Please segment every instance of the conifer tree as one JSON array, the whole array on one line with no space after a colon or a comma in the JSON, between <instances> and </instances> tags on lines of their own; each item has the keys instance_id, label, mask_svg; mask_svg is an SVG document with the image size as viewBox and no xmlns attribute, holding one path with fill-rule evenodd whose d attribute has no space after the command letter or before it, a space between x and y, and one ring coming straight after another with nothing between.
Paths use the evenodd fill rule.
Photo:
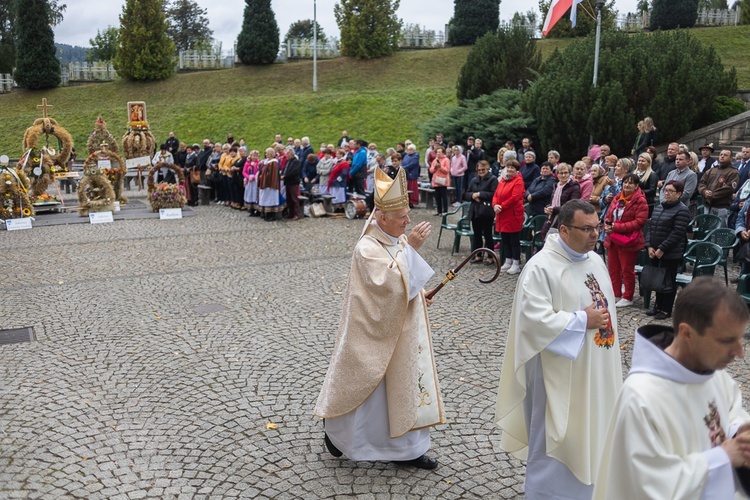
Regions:
<instances>
[{"instance_id":1,"label":"conifer tree","mask_svg":"<svg viewBox=\"0 0 750 500\"><path fill-rule=\"evenodd\" d=\"M498 29L499 23L499 0L454 0L454 15L449 24L449 31L448 36L449 42L453 45L473 45L477 39L488 32L494 32Z\"/></svg>"},{"instance_id":2,"label":"conifer tree","mask_svg":"<svg viewBox=\"0 0 750 500\"><path fill-rule=\"evenodd\" d=\"M14 76L16 83L21 87L29 89L43 89L57 87L61 82L60 64L56 57L56 50L54 44L54 35L50 25L52 12L46 0L16 0L15 31L16 66Z\"/></svg>"},{"instance_id":3,"label":"conifer tree","mask_svg":"<svg viewBox=\"0 0 750 500\"><path fill-rule=\"evenodd\" d=\"M659 29L666 30L678 28L689 28L694 26L697 20L699 0L653 0L650 16L650 29L655 30Z\"/></svg>"},{"instance_id":4,"label":"conifer tree","mask_svg":"<svg viewBox=\"0 0 750 500\"><path fill-rule=\"evenodd\" d=\"M399 0L341 0L334 7L334 12L341 34L341 51L343 55L364 59L368 59L391 55L398 49L401 35L402 21L397 17L396 12L399 6Z\"/></svg>"},{"instance_id":5,"label":"conifer tree","mask_svg":"<svg viewBox=\"0 0 750 500\"><path fill-rule=\"evenodd\" d=\"M164 0L126 0L120 19L120 29L117 50L113 64L119 75L125 79L136 80L156 80L165 79L172 75L174 68L175 45L167 34L169 26L165 17Z\"/></svg>"},{"instance_id":6,"label":"conifer tree","mask_svg":"<svg viewBox=\"0 0 750 500\"><path fill-rule=\"evenodd\" d=\"M254 65L271 64L276 60L279 49L279 38L280 34L270 0L246 0L242 29L237 39L237 54L242 64Z\"/></svg>"}]
</instances>

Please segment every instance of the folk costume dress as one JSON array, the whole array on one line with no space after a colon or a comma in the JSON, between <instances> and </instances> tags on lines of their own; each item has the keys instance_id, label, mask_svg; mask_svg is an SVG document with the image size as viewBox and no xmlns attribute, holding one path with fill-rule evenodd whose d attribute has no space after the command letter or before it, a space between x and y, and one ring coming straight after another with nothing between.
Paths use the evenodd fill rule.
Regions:
<instances>
[{"instance_id":1,"label":"folk costume dress","mask_svg":"<svg viewBox=\"0 0 750 500\"><path fill-rule=\"evenodd\" d=\"M647 325L636 331L631 370L619 396L606 441L593 498L610 500L643 498L666 499L717 499L748 498L737 488L735 471L721 445L725 439L733 437L740 425L750 421L750 415L743 409L741 392L735 381L723 370L698 374L686 368L664 351L674 337L673 329L660 325Z\"/></svg>"},{"instance_id":2,"label":"folk costume dress","mask_svg":"<svg viewBox=\"0 0 750 500\"><path fill-rule=\"evenodd\" d=\"M325 419L325 431L332 443L351 460L412 460L424 454L430 447L429 427L443 423L443 408L434 360L423 286L433 273L430 267L408 243L406 236L395 238L383 232L374 221L369 220L355 248L336 341L332 357L315 410L316 415ZM408 207L406 181L402 168L394 181L377 168L376 173L376 206L388 208L390 200ZM400 192L394 201L389 195L389 190Z\"/></svg>"},{"instance_id":3,"label":"folk costume dress","mask_svg":"<svg viewBox=\"0 0 750 500\"><path fill-rule=\"evenodd\" d=\"M617 395L622 384L622 372L613 293L606 266L595 252L579 254L565 245L559 234L549 234L542 250L527 263L519 277L513 305L497 400L495 422L503 430L500 448L527 462L525 489L527 498L590 498L600 455ZM604 330L586 330L587 318L584 310L594 302L610 311L611 322Z\"/></svg>"},{"instance_id":4,"label":"folk costume dress","mask_svg":"<svg viewBox=\"0 0 750 500\"><path fill-rule=\"evenodd\" d=\"M269 159L265 159L260 162L258 178L259 199L258 203L259 209L262 215L272 215L282 212L284 207L280 203L280 175L278 161L274 158Z\"/></svg>"},{"instance_id":5,"label":"folk costume dress","mask_svg":"<svg viewBox=\"0 0 750 500\"><path fill-rule=\"evenodd\" d=\"M245 180L244 200L245 204L253 210L258 210L258 181L257 181L259 166L259 162L260 161L248 158L244 166L242 174Z\"/></svg>"}]
</instances>

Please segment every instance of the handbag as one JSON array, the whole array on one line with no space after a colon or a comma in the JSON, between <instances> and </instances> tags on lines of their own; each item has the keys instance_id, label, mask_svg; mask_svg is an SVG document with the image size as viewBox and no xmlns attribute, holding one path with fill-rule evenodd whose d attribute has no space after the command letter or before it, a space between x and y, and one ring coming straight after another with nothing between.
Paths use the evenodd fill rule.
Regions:
<instances>
[{"instance_id":1,"label":"handbag","mask_svg":"<svg viewBox=\"0 0 750 500\"><path fill-rule=\"evenodd\" d=\"M611 242L616 244L619 246L627 247L638 246L639 238L641 231L637 230L630 233L620 233L610 232L609 237Z\"/></svg>"},{"instance_id":2,"label":"handbag","mask_svg":"<svg viewBox=\"0 0 750 500\"><path fill-rule=\"evenodd\" d=\"M447 186L448 181L447 177L443 177L435 175L433 175L433 180L436 185L441 186Z\"/></svg>"},{"instance_id":3,"label":"handbag","mask_svg":"<svg viewBox=\"0 0 750 500\"><path fill-rule=\"evenodd\" d=\"M190 183L194 185L197 185L201 183L201 174L200 170L191 170L190 173Z\"/></svg>"},{"instance_id":4,"label":"handbag","mask_svg":"<svg viewBox=\"0 0 750 500\"><path fill-rule=\"evenodd\" d=\"M673 290L674 284L668 279L666 269L660 266L656 267L649 265L644 266L640 274L640 283L639 287L642 289L652 291L659 293L668 293Z\"/></svg>"}]
</instances>

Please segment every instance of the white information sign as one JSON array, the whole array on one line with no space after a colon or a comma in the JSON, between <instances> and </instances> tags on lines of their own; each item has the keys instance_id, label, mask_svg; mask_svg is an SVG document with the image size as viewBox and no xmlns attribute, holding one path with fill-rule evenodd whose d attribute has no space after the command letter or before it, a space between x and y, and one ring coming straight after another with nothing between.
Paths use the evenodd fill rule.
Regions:
<instances>
[{"instance_id":1,"label":"white information sign","mask_svg":"<svg viewBox=\"0 0 750 500\"><path fill-rule=\"evenodd\" d=\"M114 204L114 211L116 212L120 212L121 210L121 206L119 201L115 201Z\"/></svg>"},{"instance_id":2,"label":"white information sign","mask_svg":"<svg viewBox=\"0 0 750 500\"><path fill-rule=\"evenodd\" d=\"M113 216L113 212L109 211L104 212L95 212L89 214L90 224L106 223L110 223L114 221Z\"/></svg>"},{"instance_id":3,"label":"white information sign","mask_svg":"<svg viewBox=\"0 0 750 500\"><path fill-rule=\"evenodd\" d=\"M136 169L138 166L151 168L151 158L148 156L144 156L142 157L134 158L126 160L126 169Z\"/></svg>"},{"instance_id":4,"label":"white information sign","mask_svg":"<svg viewBox=\"0 0 750 500\"><path fill-rule=\"evenodd\" d=\"M8 219L5 221L6 227L8 231L17 230L32 229L31 217L24 217L26 218L14 219Z\"/></svg>"},{"instance_id":5,"label":"white information sign","mask_svg":"<svg viewBox=\"0 0 750 500\"><path fill-rule=\"evenodd\" d=\"M174 208L170 209L159 209L160 216L160 220L182 219L182 208Z\"/></svg>"},{"instance_id":6,"label":"white information sign","mask_svg":"<svg viewBox=\"0 0 750 500\"><path fill-rule=\"evenodd\" d=\"M101 169L111 169L111 161L109 160L98 160L98 167Z\"/></svg>"}]
</instances>

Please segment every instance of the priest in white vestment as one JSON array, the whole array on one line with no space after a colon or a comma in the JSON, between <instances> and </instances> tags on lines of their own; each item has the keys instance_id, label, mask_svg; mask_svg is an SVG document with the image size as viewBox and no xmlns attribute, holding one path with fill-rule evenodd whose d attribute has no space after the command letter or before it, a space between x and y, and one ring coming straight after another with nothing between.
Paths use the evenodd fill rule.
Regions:
<instances>
[{"instance_id":1,"label":"priest in white vestment","mask_svg":"<svg viewBox=\"0 0 750 500\"><path fill-rule=\"evenodd\" d=\"M600 454L617 394L622 384L622 370L613 292L607 268L593 249L597 241L599 220L591 204L582 200L571 200L560 209L560 232L548 235L543 248L524 267L517 284L498 393L495 422L502 430L501 447L519 459L527 460L525 490L527 499L591 499Z\"/></svg>"},{"instance_id":2,"label":"priest in white vestment","mask_svg":"<svg viewBox=\"0 0 750 500\"><path fill-rule=\"evenodd\" d=\"M631 370L619 396L606 441L594 494L596 499L720 499L747 498L747 494L739 485L739 475L750 474L750 415L743 409L741 392L737 384L724 369L734 358L743 356L743 337L749 318L746 305L736 292L709 278L701 278L694 281L678 295L673 314L673 328L655 324L640 327L636 333Z\"/></svg>"},{"instance_id":3,"label":"priest in white vestment","mask_svg":"<svg viewBox=\"0 0 750 500\"><path fill-rule=\"evenodd\" d=\"M426 469L436 468L437 460L426 454L430 447L430 427L443 423L443 409L435 366L426 306L433 301L425 298L423 287L434 272L417 252L431 231L429 222L418 223L407 237L404 233L410 221L405 172L401 168L394 180L378 169L376 174L374 203L377 209L368 221L355 248L337 336L332 357L315 410L317 416L324 418L325 444L334 456L344 455L353 460L386 460Z\"/></svg>"}]
</instances>

